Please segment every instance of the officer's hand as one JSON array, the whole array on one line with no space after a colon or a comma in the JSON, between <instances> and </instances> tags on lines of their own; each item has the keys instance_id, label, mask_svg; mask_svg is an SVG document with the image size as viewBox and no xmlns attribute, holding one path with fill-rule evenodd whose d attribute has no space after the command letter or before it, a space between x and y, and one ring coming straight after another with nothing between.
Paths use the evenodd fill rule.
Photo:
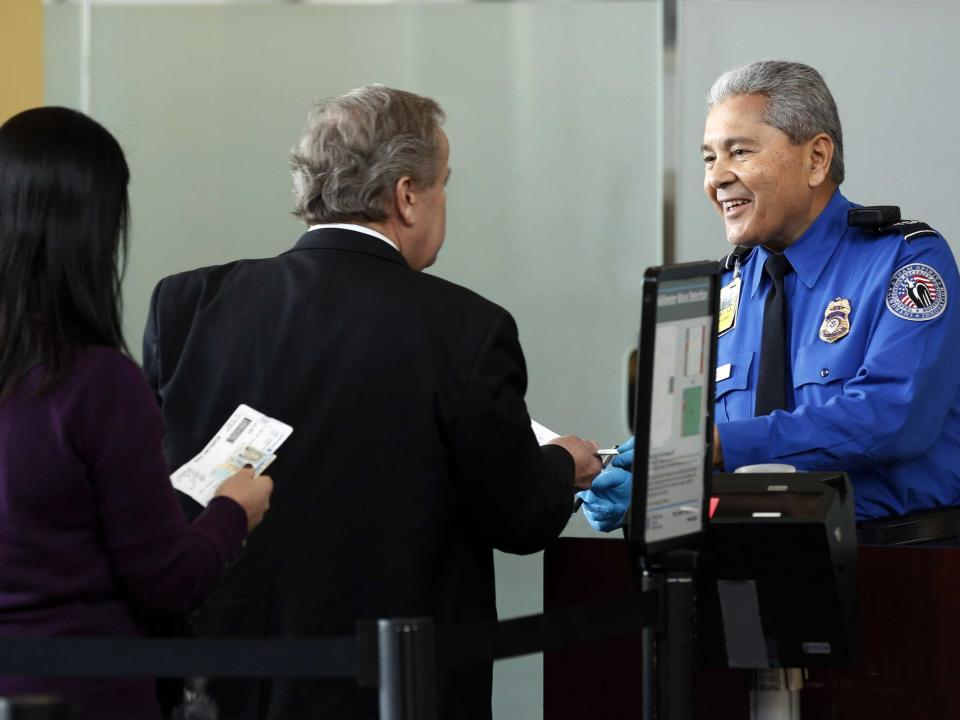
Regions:
<instances>
[{"instance_id":1,"label":"officer's hand","mask_svg":"<svg viewBox=\"0 0 960 720\"><path fill-rule=\"evenodd\" d=\"M590 489L578 492L577 496L583 501L583 512L591 526L598 531L608 532L621 526L630 503L632 488L632 471L618 467L607 467L594 481Z\"/></svg>"},{"instance_id":2,"label":"officer's hand","mask_svg":"<svg viewBox=\"0 0 960 720\"><path fill-rule=\"evenodd\" d=\"M610 462L613 466L631 471L634 457L635 436L630 436L625 442L618 446L618 454L613 457Z\"/></svg>"},{"instance_id":3,"label":"officer's hand","mask_svg":"<svg viewBox=\"0 0 960 720\"><path fill-rule=\"evenodd\" d=\"M599 447L596 443L570 435L556 438L547 443L558 445L567 450L573 458L575 463L575 486L579 489L585 489L590 487L593 480L603 468L600 458L595 454Z\"/></svg>"}]
</instances>

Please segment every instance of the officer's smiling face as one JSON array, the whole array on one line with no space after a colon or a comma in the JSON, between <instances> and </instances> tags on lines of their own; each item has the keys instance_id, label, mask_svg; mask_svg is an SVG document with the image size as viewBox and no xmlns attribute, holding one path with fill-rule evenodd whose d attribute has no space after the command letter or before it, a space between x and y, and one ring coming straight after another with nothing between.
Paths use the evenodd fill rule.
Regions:
<instances>
[{"instance_id":1,"label":"officer's smiling face","mask_svg":"<svg viewBox=\"0 0 960 720\"><path fill-rule=\"evenodd\" d=\"M811 161L811 142L793 145L785 133L765 122L765 97L758 95L739 95L712 106L707 118L702 149L705 166L704 187L708 196L724 220L727 237L731 244L747 246L763 245L774 251L781 251L803 234L820 212L817 188L824 180Z\"/></svg>"}]
</instances>

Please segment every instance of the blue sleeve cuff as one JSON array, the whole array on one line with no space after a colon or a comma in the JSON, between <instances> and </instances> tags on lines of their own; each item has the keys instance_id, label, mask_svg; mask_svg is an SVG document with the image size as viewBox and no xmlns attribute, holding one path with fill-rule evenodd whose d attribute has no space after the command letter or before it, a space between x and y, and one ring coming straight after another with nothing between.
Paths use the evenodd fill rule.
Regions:
<instances>
[{"instance_id":1,"label":"blue sleeve cuff","mask_svg":"<svg viewBox=\"0 0 960 720\"><path fill-rule=\"evenodd\" d=\"M773 461L771 449L771 430L772 420L770 416L762 416L747 419L717 423L717 427L723 456L723 469L727 472L731 472L742 466Z\"/></svg>"}]
</instances>

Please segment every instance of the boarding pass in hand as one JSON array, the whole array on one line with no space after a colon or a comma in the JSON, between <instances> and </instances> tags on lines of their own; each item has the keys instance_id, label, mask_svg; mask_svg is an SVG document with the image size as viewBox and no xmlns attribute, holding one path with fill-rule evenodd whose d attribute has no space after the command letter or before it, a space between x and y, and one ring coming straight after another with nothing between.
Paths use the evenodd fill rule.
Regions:
<instances>
[{"instance_id":1,"label":"boarding pass in hand","mask_svg":"<svg viewBox=\"0 0 960 720\"><path fill-rule=\"evenodd\" d=\"M209 503L219 485L227 478L240 470L246 465L252 465L255 474L260 474L276 457L276 451L292 432L292 427L265 415L242 403L200 453L173 473L171 477L174 488L186 494L205 507Z\"/></svg>"}]
</instances>

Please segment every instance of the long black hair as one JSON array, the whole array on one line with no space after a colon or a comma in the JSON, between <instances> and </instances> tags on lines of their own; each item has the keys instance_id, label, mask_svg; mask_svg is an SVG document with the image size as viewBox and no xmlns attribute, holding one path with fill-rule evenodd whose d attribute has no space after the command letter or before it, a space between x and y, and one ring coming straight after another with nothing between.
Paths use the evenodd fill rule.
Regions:
<instances>
[{"instance_id":1,"label":"long black hair","mask_svg":"<svg viewBox=\"0 0 960 720\"><path fill-rule=\"evenodd\" d=\"M39 362L44 365L41 389L53 387L68 374L77 349L86 345L105 345L127 351L121 328L121 287L127 244L129 170L118 142L105 128L83 114L66 108L46 107L21 112L0 126L0 398L7 396L28 369Z\"/></svg>"}]
</instances>

